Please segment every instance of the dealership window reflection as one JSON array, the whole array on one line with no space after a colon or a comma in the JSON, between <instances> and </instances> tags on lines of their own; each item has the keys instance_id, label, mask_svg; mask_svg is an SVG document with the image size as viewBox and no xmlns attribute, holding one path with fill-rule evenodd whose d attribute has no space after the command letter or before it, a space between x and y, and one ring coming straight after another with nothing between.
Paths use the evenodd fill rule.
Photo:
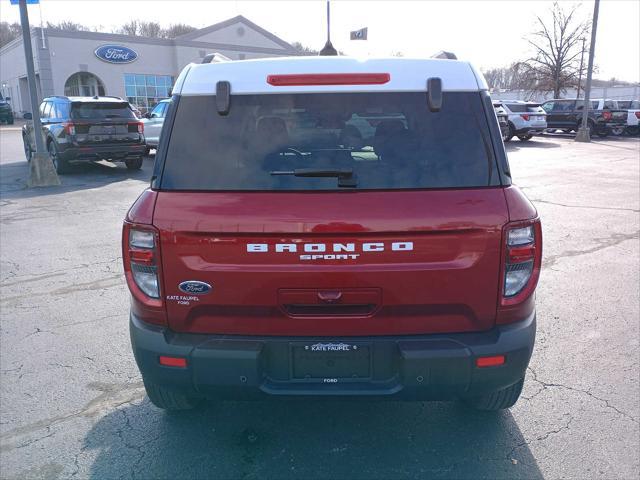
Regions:
<instances>
[{"instance_id":1,"label":"dealership window reflection","mask_svg":"<svg viewBox=\"0 0 640 480\"><path fill-rule=\"evenodd\" d=\"M166 75L124 74L126 97L129 102L144 111L150 110L161 100L168 97L173 83L173 77Z\"/></svg>"},{"instance_id":2,"label":"dealership window reflection","mask_svg":"<svg viewBox=\"0 0 640 480\"><path fill-rule=\"evenodd\" d=\"M65 82L64 93L67 96L93 96L98 95L103 96L106 94L104 85L98 77L89 72L77 72L69 77Z\"/></svg>"}]
</instances>

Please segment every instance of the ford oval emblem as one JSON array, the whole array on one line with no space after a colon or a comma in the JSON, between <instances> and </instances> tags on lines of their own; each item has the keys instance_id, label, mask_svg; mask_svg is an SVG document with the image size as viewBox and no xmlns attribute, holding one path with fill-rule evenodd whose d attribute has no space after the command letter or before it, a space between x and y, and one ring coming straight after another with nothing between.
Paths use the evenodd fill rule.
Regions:
<instances>
[{"instance_id":1,"label":"ford oval emblem","mask_svg":"<svg viewBox=\"0 0 640 480\"><path fill-rule=\"evenodd\" d=\"M178 287L180 291L189 294L199 295L203 295L208 293L212 290L212 286L204 282L200 281L185 281L180 283Z\"/></svg>"},{"instance_id":2,"label":"ford oval emblem","mask_svg":"<svg viewBox=\"0 0 640 480\"><path fill-rule=\"evenodd\" d=\"M107 44L109 45L103 45L97 48L94 53L100 59L106 62L117 64L130 63L134 61L138 58L138 54L133 50L124 46Z\"/></svg>"}]
</instances>

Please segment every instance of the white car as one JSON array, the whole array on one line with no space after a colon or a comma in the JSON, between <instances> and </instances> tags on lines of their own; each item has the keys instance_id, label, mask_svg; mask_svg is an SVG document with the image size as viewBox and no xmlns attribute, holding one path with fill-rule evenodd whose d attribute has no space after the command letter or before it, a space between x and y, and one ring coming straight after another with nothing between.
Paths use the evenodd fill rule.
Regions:
<instances>
[{"instance_id":1,"label":"white car","mask_svg":"<svg viewBox=\"0 0 640 480\"><path fill-rule=\"evenodd\" d=\"M541 134L547 128L546 116L547 114L540 104L521 101L500 101L501 105L508 114L509 124L509 129L504 137L504 141L509 142L515 135L522 141L527 141L531 139L534 134Z\"/></svg>"},{"instance_id":2,"label":"white car","mask_svg":"<svg viewBox=\"0 0 640 480\"><path fill-rule=\"evenodd\" d=\"M166 99L161 101L154 107L152 111L144 115L142 121L144 124L144 131L147 147L147 156L151 149L157 149L159 144L159 140L170 99Z\"/></svg>"},{"instance_id":3,"label":"white car","mask_svg":"<svg viewBox=\"0 0 640 480\"><path fill-rule=\"evenodd\" d=\"M630 135L638 135L640 132L640 100L617 100L618 108L623 109L628 111L627 119L627 123L626 132Z\"/></svg>"}]
</instances>

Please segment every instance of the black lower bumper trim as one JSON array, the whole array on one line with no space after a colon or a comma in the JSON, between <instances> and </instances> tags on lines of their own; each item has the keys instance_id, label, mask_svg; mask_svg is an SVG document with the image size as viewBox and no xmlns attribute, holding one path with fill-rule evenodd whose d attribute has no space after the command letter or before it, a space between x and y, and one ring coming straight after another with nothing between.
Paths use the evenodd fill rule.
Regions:
<instances>
[{"instance_id":1,"label":"black lower bumper trim","mask_svg":"<svg viewBox=\"0 0 640 480\"><path fill-rule=\"evenodd\" d=\"M166 329L144 323L132 314L130 318L130 334L136 360L142 374L147 379L162 386L188 392L226 398L245 398L281 395L348 396L375 396L414 399L448 399L468 395L476 395L508 387L523 378L533 349L536 325L535 313L522 321L483 332L427 335L366 337L255 337L224 335L179 334ZM301 378L293 374L292 345L312 345L318 343L368 345L371 363L366 378L334 377ZM479 369L474 363L478 356L505 355L504 365ZM159 364L160 354L187 358L187 368L166 367ZM333 361L331 354L327 354L327 361Z\"/></svg>"}]
</instances>

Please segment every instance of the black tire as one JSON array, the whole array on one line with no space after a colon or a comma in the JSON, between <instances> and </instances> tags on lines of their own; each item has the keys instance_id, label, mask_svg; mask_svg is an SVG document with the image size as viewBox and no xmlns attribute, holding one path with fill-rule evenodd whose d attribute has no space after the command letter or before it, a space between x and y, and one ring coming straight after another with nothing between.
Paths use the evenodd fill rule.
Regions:
<instances>
[{"instance_id":1,"label":"black tire","mask_svg":"<svg viewBox=\"0 0 640 480\"><path fill-rule=\"evenodd\" d=\"M562 132L568 134L572 133L575 130L573 129L563 129Z\"/></svg>"},{"instance_id":2,"label":"black tire","mask_svg":"<svg viewBox=\"0 0 640 480\"><path fill-rule=\"evenodd\" d=\"M614 136L623 136L625 132L625 126L619 126L621 127L617 127L611 128L611 134Z\"/></svg>"},{"instance_id":3,"label":"black tire","mask_svg":"<svg viewBox=\"0 0 640 480\"><path fill-rule=\"evenodd\" d=\"M626 129L626 131L627 135L632 136L638 136L636 135L640 134L640 126L628 126Z\"/></svg>"},{"instance_id":4,"label":"black tire","mask_svg":"<svg viewBox=\"0 0 640 480\"><path fill-rule=\"evenodd\" d=\"M51 140L47 145L47 149L51 160L57 173L60 174L64 174L68 172L69 168L68 161L60 156L56 146L55 141Z\"/></svg>"},{"instance_id":5,"label":"black tire","mask_svg":"<svg viewBox=\"0 0 640 480\"><path fill-rule=\"evenodd\" d=\"M522 135L518 135L519 140L522 141L526 141L530 140L533 136L532 134L526 134Z\"/></svg>"},{"instance_id":6,"label":"black tire","mask_svg":"<svg viewBox=\"0 0 640 480\"><path fill-rule=\"evenodd\" d=\"M25 157L28 163L30 163L33 156L33 151L25 135L23 135L23 146L25 154Z\"/></svg>"},{"instance_id":7,"label":"black tire","mask_svg":"<svg viewBox=\"0 0 640 480\"><path fill-rule=\"evenodd\" d=\"M149 156L151 151L151 147L147 147L145 150L144 156L148 157Z\"/></svg>"},{"instance_id":8,"label":"black tire","mask_svg":"<svg viewBox=\"0 0 640 480\"><path fill-rule=\"evenodd\" d=\"M604 138L608 136L610 132L610 129L607 127L601 127L596 129L596 135L601 138Z\"/></svg>"},{"instance_id":9,"label":"black tire","mask_svg":"<svg viewBox=\"0 0 640 480\"><path fill-rule=\"evenodd\" d=\"M515 135L515 130L514 126L510 123L508 125L508 129L503 138L504 142L509 142Z\"/></svg>"},{"instance_id":10,"label":"black tire","mask_svg":"<svg viewBox=\"0 0 640 480\"><path fill-rule=\"evenodd\" d=\"M143 377L143 381L146 392L150 400L156 407L169 411L181 411L194 409L196 407L200 404L202 399L189 396L177 391L167 389Z\"/></svg>"},{"instance_id":11,"label":"black tire","mask_svg":"<svg viewBox=\"0 0 640 480\"><path fill-rule=\"evenodd\" d=\"M126 167L130 170L140 170L143 164L143 157L137 157L135 158L126 159L125 162Z\"/></svg>"},{"instance_id":12,"label":"black tire","mask_svg":"<svg viewBox=\"0 0 640 480\"><path fill-rule=\"evenodd\" d=\"M9 125L13 125L14 123L14 118L10 118L7 120L7 124Z\"/></svg>"},{"instance_id":13,"label":"black tire","mask_svg":"<svg viewBox=\"0 0 640 480\"><path fill-rule=\"evenodd\" d=\"M524 382L524 377L521 380L507 388L483 395L472 397L468 397L463 399L467 405L477 410L486 411L496 411L506 409L511 407L517 402L522 390Z\"/></svg>"}]
</instances>

